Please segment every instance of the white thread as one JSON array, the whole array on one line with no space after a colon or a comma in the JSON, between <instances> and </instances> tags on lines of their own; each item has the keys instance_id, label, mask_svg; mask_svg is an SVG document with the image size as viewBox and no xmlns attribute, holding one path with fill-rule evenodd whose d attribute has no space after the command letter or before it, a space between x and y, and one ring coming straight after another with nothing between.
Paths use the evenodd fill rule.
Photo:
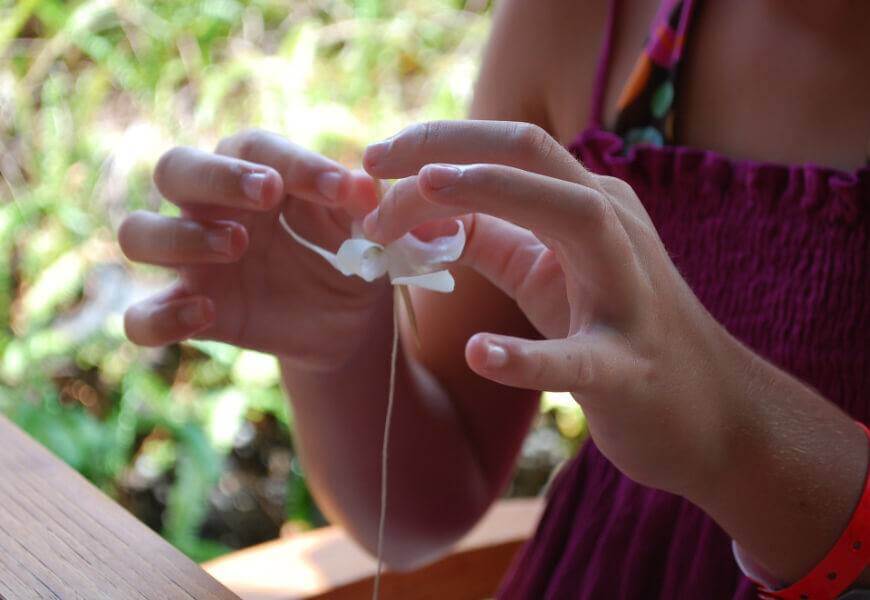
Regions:
<instances>
[{"instance_id":1,"label":"white thread","mask_svg":"<svg viewBox=\"0 0 870 600\"><path fill-rule=\"evenodd\" d=\"M319 255L333 267L347 276L356 275L370 282L387 273L394 288L393 331L388 398L381 455L381 492L377 542L377 564L372 599L378 600L383 563L383 550L387 505L388 457L389 441L395 392L399 339L398 299L394 289L404 290L403 299L416 340L419 346L419 335L416 329L416 319L406 286L414 286L437 292L450 293L454 288L454 280L449 271L443 268L444 264L457 260L462 254L466 240L465 230L461 221L457 221L458 229L456 234L435 239L429 242L423 242L408 234L385 247L360 237L360 228L357 223L354 227L354 236L344 242L337 253L333 253L306 240L295 232L281 213L278 220L281 226L297 243Z\"/></svg>"},{"instance_id":2,"label":"white thread","mask_svg":"<svg viewBox=\"0 0 870 600\"><path fill-rule=\"evenodd\" d=\"M393 331L390 370L388 400L384 428L381 458L381 488L380 509L377 544L377 564L373 590L373 600L379 600L380 581L383 565L383 558L382 554L386 519L388 470L388 460L389 440L394 402L395 398L396 374L399 335L398 300L394 293L393 322Z\"/></svg>"}]
</instances>

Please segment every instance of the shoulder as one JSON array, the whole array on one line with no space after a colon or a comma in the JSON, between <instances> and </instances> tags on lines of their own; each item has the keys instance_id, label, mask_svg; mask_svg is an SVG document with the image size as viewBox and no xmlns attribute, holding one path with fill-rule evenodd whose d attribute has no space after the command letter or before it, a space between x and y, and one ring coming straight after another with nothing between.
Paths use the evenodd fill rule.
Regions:
<instances>
[{"instance_id":1,"label":"shoulder","mask_svg":"<svg viewBox=\"0 0 870 600\"><path fill-rule=\"evenodd\" d=\"M525 50L539 49L544 52L549 53L587 46L589 36L601 39L610 6L614 0L503 0L497 7L494 18L493 38L497 39L503 36L521 42Z\"/></svg>"},{"instance_id":2,"label":"shoulder","mask_svg":"<svg viewBox=\"0 0 870 600\"><path fill-rule=\"evenodd\" d=\"M483 61L472 113L473 117L531 121L543 127L563 143L569 141L588 121L596 72L606 32L611 3L619 2L615 56L616 68L611 70L614 85L625 76L642 44L648 24L658 5L658 0L505 0L499 4L494 17L491 36ZM609 87L608 96L614 93Z\"/></svg>"},{"instance_id":3,"label":"shoulder","mask_svg":"<svg viewBox=\"0 0 870 600\"><path fill-rule=\"evenodd\" d=\"M603 40L608 8L610 0L505 0L498 4L494 15L491 34L483 59L473 110L474 117L532 121L552 131L552 97L566 77L592 82L599 49Z\"/></svg>"}]
</instances>

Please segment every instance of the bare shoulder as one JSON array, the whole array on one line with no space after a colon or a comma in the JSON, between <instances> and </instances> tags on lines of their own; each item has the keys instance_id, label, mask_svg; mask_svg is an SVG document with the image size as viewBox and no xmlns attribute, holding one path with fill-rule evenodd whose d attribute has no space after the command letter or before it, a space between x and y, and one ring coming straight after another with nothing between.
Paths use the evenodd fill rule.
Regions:
<instances>
[{"instance_id":1,"label":"bare shoulder","mask_svg":"<svg viewBox=\"0 0 870 600\"><path fill-rule=\"evenodd\" d=\"M558 138L565 119L553 113L560 103L555 98L564 93L566 85L578 90L587 89L593 80L597 56L604 36L609 0L504 0L497 6L490 39L485 53L472 111L473 117L532 121L544 127ZM574 107L575 118L584 119L584 98L580 97Z\"/></svg>"}]
</instances>

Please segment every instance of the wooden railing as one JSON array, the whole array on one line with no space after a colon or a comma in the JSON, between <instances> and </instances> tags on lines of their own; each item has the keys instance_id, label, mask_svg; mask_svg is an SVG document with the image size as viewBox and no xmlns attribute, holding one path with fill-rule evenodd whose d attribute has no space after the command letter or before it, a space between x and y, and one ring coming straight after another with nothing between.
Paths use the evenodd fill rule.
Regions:
<instances>
[{"instance_id":1,"label":"wooden railing","mask_svg":"<svg viewBox=\"0 0 870 600\"><path fill-rule=\"evenodd\" d=\"M329 527L259 545L205 564L205 570L186 557L0 415L0 600L49 599L227 600L289 600L299 598L329 600L369 598L376 563L338 528ZM411 573L386 573L382 582L382 599L422 600L427 599L480 600L491 596L521 542L529 535L542 509L539 499L501 501L445 558Z\"/></svg>"},{"instance_id":2,"label":"wooden railing","mask_svg":"<svg viewBox=\"0 0 870 600\"><path fill-rule=\"evenodd\" d=\"M171 600L176 598L203 600L238 600L237 596L89 483L77 473L0 415L0 597L5 600L34 599L106 599Z\"/></svg>"},{"instance_id":3,"label":"wooden railing","mask_svg":"<svg viewBox=\"0 0 870 600\"><path fill-rule=\"evenodd\" d=\"M303 534L297 534L240 551L205 564L205 569L246 600L293 600L302 599L335 600L370 599L376 563L338 527L327 527ZM448 555L432 564L408 573L384 573L381 597L385 600L480 600L492 597L520 545L530 534L540 515L543 501L536 499L505 500L496 504L475 528L456 545Z\"/></svg>"}]
</instances>

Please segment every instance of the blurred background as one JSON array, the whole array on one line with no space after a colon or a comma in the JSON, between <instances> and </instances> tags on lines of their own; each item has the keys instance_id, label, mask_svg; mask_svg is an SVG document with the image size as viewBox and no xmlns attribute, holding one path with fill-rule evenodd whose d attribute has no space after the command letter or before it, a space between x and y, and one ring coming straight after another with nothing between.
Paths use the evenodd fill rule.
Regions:
<instances>
[{"instance_id":1,"label":"blurred background","mask_svg":"<svg viewBox=\"0 0 870 600\"><path fill-rule=\"evenodd\" d=\"M479 55L488 31L491 9L487 0L204 0L184 2L136 0L0 0L0 411L197 562L278 536L280 531L315 527L325 523L311 497L293 447L293 422L272 357L215 343L193 342L160 349L138 349L123 338L122 313L128 305L166 284L168 274L127 263L117 249L114 232L126 213L141 208L175 214L152 188L150 172L161 152L178 143L212 149L220 138L250 125L272 130L350 165L357 165L363 147L414 121L463 117L471 95ZM574 452L585 434L585 423L574 402L561 395L544 395L539 421L527 440L508 496L538 494L554 467Z\"/></svg>"}]
</instances>

